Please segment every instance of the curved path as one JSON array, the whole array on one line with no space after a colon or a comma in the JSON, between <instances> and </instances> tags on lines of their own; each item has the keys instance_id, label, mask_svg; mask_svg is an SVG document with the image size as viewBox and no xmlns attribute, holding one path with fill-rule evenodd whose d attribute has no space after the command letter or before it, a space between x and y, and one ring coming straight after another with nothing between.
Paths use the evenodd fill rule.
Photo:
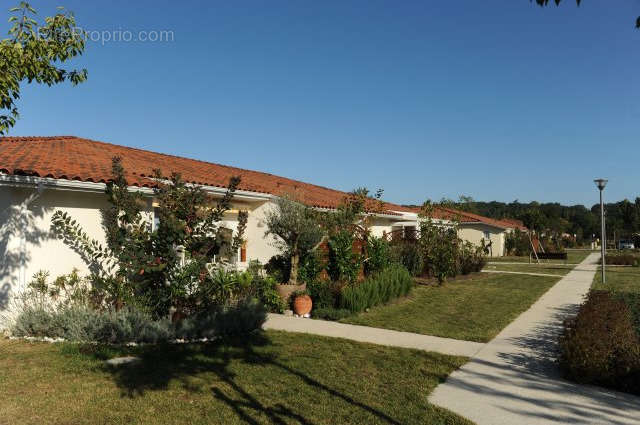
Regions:
<instances>
[{"instance_id":1,"label":"curved path","mask_svg":"<svg viewBox=\"0 0 640 425\"><path fill-rule=\"evenodd\" d=\"M319 320L290 317L278 314L269 314L266 322L262 328L267 329L306 333L343 338L363 342L429 351L433 351L446 354L470 357L476 354L485 344L480 343L398 331Z\"/></svg>"},{"instance_id":2,"label":"curved path","mask_svg":"<svg viewBox=\"0 0 640 425\"><path fill-rule=\"evenodd\" d=\"M480 425L595 424L640 424L640 398L600 388L575 384L561 378L555 361L556 341L564 319L575 312L590 287L597 268L598 254L590 254L587 258L546 293L529 309L503 330L498 336L488 343L464 366L451 374L428 398L431 402L472 420Z\"/></svg>"}]
</instances>

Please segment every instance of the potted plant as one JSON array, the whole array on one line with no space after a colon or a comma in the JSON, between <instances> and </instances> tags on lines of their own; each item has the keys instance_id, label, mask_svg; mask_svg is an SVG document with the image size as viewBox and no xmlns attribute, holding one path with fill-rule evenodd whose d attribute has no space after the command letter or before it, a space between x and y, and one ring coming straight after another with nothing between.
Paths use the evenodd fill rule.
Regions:
<instances>
[{"instance_id":1,"label":"potted plant","mask_svg":"<svg viewBox=\"0 0 640 425\"><path fill-rule=\"evenodd\" d=\"M323 237L323 231L318 221L318 212L312 208L298 202L289 196L284 196L276 200L276 208L268 212L265 219L267 228L265 236L272 235L275 240L275 246L279 248L283 255L289 257L289 280L276 286L276 289L285 302L289 301L290 296L297 291L302 291L306 289L306 283L298 284L298 274L300 259L303 255L312 250L319 244Z\"/></svg>"},{"instance_id":2,"label":"potted plant","mask_svg":"<svg viewBox=\"0 0 640 425\"><path fill-rule=\"evenodd\" d=\"M301 316L308 316L312 309L312 300L309 294L306 290L294 292L291 296L293 300L293 310L296 315Z\"/></svg>"}]
</instances>

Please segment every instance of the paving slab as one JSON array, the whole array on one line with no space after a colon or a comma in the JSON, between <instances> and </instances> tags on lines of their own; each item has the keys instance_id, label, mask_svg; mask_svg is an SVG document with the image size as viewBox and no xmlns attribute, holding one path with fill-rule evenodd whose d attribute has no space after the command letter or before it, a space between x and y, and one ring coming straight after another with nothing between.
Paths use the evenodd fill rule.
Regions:
<instances>
[{"instance_id":1,"label":"paving slab","mask_svg":"<svg viewBox=\"0 0 640 425\"><path fill-rule=\"evenodd\" d=\"M562 378L557 365L557 338L562 328L562 320L575 314L589 289L596 271L599 254L592 253L577 267L565 276L525 312L488 343L461 368L451 374L429 397L430 402L450 410L473 421L478 425L617 424L640 424L640 397L625 394L596 387L576 384Z\"/></svg>"},{"instance_id":2,"label":"paving slab","mask_svg":"<svg viewBox=\"0 0 640 425\"><path fill-rule=\"evenodd\" d=\"M289 317L278 314L269 314L266 322L262 328L267 329L295 332L307 333L326 336L343 338L361 342L365 342L383 345L417 349L425 351L432 351L446 354L470 357L477 353L485 345L481 343L411 333L328 321L303 318Z\"/></svg>"}]
</instances>

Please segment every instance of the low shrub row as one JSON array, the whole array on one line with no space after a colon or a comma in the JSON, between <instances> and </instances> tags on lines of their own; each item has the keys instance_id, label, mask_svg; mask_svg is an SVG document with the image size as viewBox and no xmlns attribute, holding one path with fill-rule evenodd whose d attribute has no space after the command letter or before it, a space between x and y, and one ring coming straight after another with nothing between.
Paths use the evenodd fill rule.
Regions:
<instances>
[{"instance_id":1,"label":"low shrub row","mask_svg":"<svg viewBox=\"0 0 640 425\"><path fill-rule=\"evenodd\" d=\"M407 295L414 285L412 277L404 267L399 265L393 264L382 271L369 277L362 282L345 286L340 293L339 307L355 313L377 305L386 303L398 297Z\"/></svg>"},{"instance_id":2,"label":"low shrub row","mask_svg":"<svg viewBox=\"0 0 640 425\"><path fill-rule=\"evenodd\" d=\"M613 265L640 266L640 255L631 253L607 253L605 256L605 260L606 264Z\"/></svg>"},{"instance_id":3,"label":"low shrub row","mask_svg":"<svg viewBox=\"0 0 640 425\"><path fill-rule=\"evenodd\" d=\"M149 315L134 309L125 308L119 311L98 311L85 306L73 305L63 305L56 309L39 306L25 306L17 317L11 332L18 337L38 337L61 338L70 341L112 343L154 343L165 342L178 338L193 340L203 338L212 338L246 334L260 328L266 319L266 313L262 304L252 299L246 299L233 306L224 306L213 307L194 316L175 323L168 320L155 320Z\"/></svg>"},{"instance_id":4,"label":"low shrub row","mask_svg":"<svg viewBox=\"0 0 640 425\"><path fill-rule=\"evenodd\" d=\"M632 311L624 300L606 291L592 291L576 316L566 322L560 341L561 356L560 361L562 367L569 378L581 383L595 384L640 395L640 342L637 330L634 326L634 319Z\"/></svg>"},{"instance_id":5,"label":"low shrub row","mask_svg":"<svg viewBox=\"0 0 640 425\"><path fill-rule=\"evenodd\" d=\"M351 310L329 307L323 307L312 310L313 317L319 319L335 321L351 316L354 313L350 311Z\"/></svg>"}]
</instances>

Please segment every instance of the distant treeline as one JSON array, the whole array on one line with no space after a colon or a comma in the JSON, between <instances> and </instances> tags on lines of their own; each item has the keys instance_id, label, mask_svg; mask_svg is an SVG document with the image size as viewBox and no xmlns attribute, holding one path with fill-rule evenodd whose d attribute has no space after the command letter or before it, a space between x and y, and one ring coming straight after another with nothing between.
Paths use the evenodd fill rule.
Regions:
<instances>
[{"instance_id":1,"label":"distant treeline","mask_svg":"<svg viewBox=\"0 0 640 425\"><path fill-rule=\"evenodd\" d=\"M467 196L461 196L458 201L442 200L441 203L453 208L478 214L495 219L512 218L522 220L527 228L542 232L546 232L556 236L564 234L575 235L578 244L588 243L594 238L600 238L600 204L595 204L590 208L580 205L567 206L556 203L541 203L537 202L521 203L516 200L510 203L494 201L489 202L477 201ZM606 204L605 208L607 231L607 237L609 241L622 239L640 239L640 196L633 202L626 200Z\"/></svg>"}]
</instances>

